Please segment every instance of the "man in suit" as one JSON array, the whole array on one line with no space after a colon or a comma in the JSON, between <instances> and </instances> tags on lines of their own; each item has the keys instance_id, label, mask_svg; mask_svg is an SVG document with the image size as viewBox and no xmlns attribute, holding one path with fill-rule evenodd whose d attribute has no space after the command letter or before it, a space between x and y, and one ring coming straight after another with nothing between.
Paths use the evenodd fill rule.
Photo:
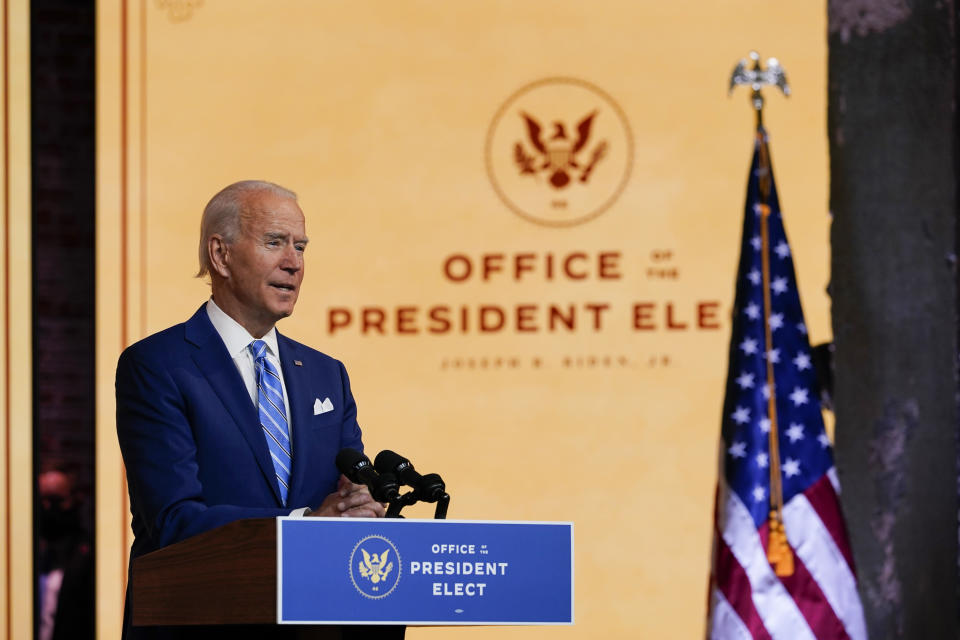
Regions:
<instances>
[{"instance_id":1,"label":"man in suit","mask_svg":"<svg viewBox=\"0 0 960 640\"><path fill-rule=\"evenodd\" d=\"M54 465L40 472L37 479L38 515L38 640L83 640L95 638L94 569L90 536L81 513L81 496L75 488L72 476Z\"/></svg>"},{"instance_id":2,"label":"man in suit","mask_svg":"<svg viewBox=\"0 0 960 640\"><path fill-rule=\"evenodd\" d=\"M384 507L373 500L366 488L349 482L335 469L334 456L344 447L363 449L347 373L340 362L278 333L274 324L294 311L304 273L304 253L308 241L302 212L293 193L277 184L246 180L226 187L209 202L202 216L198 276L209 276L213 295L190 319L130 346L119 358L116 383L118 436L127 472L134 536L131 559L238 519L292 515L362 517L383 517ZM131 628L130 623L130 593L128 589L124 637L188 637L189 629ZM264 629L223 629L232 638L263 634ZM210 628L192 630L199 636L210 637ZM277 628L262 637L277 637Z\"/></svg>"}]
</instances>

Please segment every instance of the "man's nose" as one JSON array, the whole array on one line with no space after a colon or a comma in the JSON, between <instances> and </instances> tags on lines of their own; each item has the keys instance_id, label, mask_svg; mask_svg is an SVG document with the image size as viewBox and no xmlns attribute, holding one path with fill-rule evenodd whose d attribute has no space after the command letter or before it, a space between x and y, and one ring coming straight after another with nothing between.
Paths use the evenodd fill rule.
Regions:
<instances>
[{"instance_id":1,"label":"man's nose","mask_svg":"<svg viewBox=\"0 0 960 640\"><path fill-rule=\"evenodd\" d=\"M280 264L280 268L292 274L297 272L303 268L303 256L301 252L297 250L293 244L290 244L285 247Z\"/></svg>"}]
</instances>

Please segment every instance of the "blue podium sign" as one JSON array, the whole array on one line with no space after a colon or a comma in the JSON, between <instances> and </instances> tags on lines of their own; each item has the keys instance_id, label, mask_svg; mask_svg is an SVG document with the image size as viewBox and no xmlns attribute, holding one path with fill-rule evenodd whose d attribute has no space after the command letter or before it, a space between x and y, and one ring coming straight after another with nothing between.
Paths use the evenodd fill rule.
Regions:
<instances>
[{"instance_id":1,"label":"blue podium sign","mask_svg":"<svg viewBox=\"0 0 960 640\"><path fill-rule=\"evenodd\" d=\"M277 518L278 623L300 624L517 625L573 624L573 523L329 518Z\"/></svg>"}]
</instances>

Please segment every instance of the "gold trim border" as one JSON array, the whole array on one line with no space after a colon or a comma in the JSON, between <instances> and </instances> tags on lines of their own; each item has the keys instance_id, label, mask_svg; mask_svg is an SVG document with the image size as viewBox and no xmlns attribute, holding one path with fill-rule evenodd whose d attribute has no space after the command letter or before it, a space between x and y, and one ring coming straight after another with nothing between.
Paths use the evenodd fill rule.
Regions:
<instances>
[{"instance_id":1,"label":"gold trim border","mask_svg":"<svg viewBox=\"0 0 960 640\"><path fill-rule=\"evenodd\" d=\"M96 341L97 396L96 455L97 638L112 639L121 637L131 531L125 474L116 436L115 421L114 375L120 351L143 334L142 292L143 256L142 220L145 206L141 165L146 122L144 88L148 0L97 0L97 200L96 253L97 258Z\"/></svg>"},{"instance_id":2,"label":"gold trim border","mask_svg":"<svg viewBox=\"0 0 960 640\"><path fill-rule=\"evenodd\" d=\"M8 638L28 638L33 636L33 589L22 587L34 584L33 559L33 455L32 238L30 118L30 0L3 0L3 163L2 241L4 248L2 275L4 287L2 321L2 396L0 400L4 419L2 493L4 530L3 551L0 555L4 575L2 624Z\"/></svg>"}]
</instances>

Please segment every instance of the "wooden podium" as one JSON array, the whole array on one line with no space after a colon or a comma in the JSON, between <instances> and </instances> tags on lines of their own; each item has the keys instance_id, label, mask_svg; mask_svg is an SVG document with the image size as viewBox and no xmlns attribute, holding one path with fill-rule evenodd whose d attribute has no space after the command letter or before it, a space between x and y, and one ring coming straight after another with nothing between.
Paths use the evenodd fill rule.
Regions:
<instances>
[{"instance_id":1,"label":"wooden podium","mask_svg":"<svg viewBox=\"0 0 960 640\"><path fill-rule=\"evenodd\" d=\"M403 638L403 628L373 629L365 627L343 629L339 626L321 626L277 625L277 530L275 518L261 518L236 521L143 556L133 561L131 582L134 626L167 626L200 625L210 626L213 637L222 637L214 632L221 624L229 637L234 625L271 625L275 631L266 630L271 636L302 640L335 640L370 637Z\"/></svg>"},{"instance_id":2,"label":"wooden podium","mask_svg":"<svg viewBox=\"0 0 960 640\"><path fill-rule=\"evenodd\" d=\"M277 620L277 578L276 521L271 518L239 520L135 559L132 568L133 625L211 625L234 624L275 624Z\"/></svg>"}]
</instances>

